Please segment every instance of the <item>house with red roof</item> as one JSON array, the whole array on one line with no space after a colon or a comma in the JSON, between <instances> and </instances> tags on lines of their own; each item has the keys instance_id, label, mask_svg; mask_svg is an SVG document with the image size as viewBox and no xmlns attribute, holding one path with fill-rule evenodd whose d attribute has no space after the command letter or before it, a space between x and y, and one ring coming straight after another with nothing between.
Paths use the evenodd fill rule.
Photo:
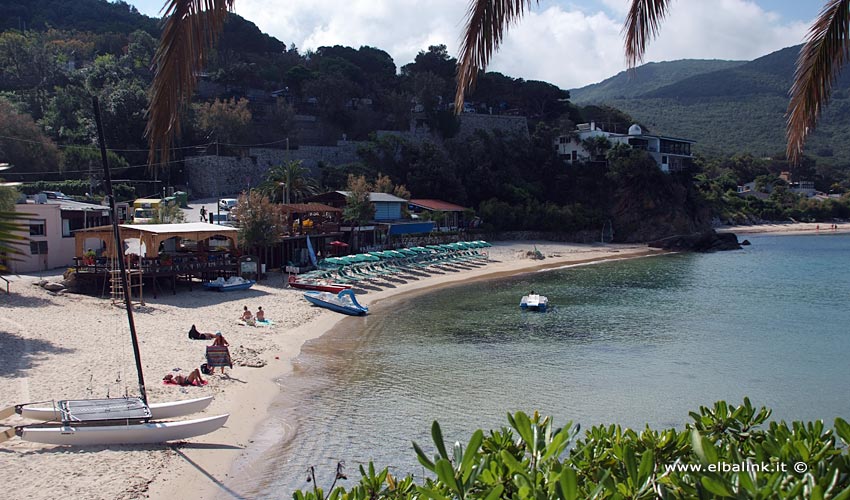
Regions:
<instances>
[{"instance_id":1,"label":"house with red roof","mask_svg":"<svg viewBox=\"0 0 850 500\"><path fill-rule=\"evenodd\" d=\"M440 200L434 199L412 199L408 201L408 211L413 215L421 216L426 213L428 218L436 222L438 230L456 230L465 226L464 214L467 210L466 208L455 204Z\"/></svg>"}]
</instances>

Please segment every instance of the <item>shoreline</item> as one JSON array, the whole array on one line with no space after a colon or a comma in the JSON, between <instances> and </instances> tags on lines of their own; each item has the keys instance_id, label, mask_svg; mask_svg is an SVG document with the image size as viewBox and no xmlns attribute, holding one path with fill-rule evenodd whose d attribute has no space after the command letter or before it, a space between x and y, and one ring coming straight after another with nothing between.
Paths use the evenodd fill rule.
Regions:
<instances>
[{"instance_id":1,"label":"shoreline","mask_svg":"<svg viewBox=\"0 0 850 500\"><path fill-rule=\"evenodd\" d=\"M542 261L523 259L489 261L486 265L449 274L433 275L400 285L361 295L357 299L369 307L376 306L382 310L397 300L409 299L418 295L463 283L496 279L569 266L666 254L671 252L648 248L645 244L599 245L520 241L516 242L498 242L488 250L499 252L502 246L515 253L520 247L530 249L536 246L548 257ZM253 390L245 393L231 404L240 408L251 407L252 412L242 416L239 432L235 432L228 426L228 439L224 439L224 430L194 439L193 442L227 442L254 443L254 439L260 436L263 422L269 415L269 409L278 396L279 391L268 390L271 386L278 387L275 381L290 375L293 370L293 364L305 343L330 333L341 326L344 320L358 319L330 312L322 317L306 323L287 333L289 347L269 356L286 362L282 365L271 365L255 371L255 377L264 379L262 383L254 383L254 377L249 381L252 387L266 387L261 395ZM229 493L224 481L236 473L240 460L246 456L259 457L265 449L233 453L218 449L192 449L184 459L189 462L176 471L175 478L159 477L151 483L148 492L148 498L168 500L189 491L202 498L214 498ZM218 482L211 479L219 476ZM265 443L269 446L276 443Z\"/></svg>"},{"instance_id":2,"label":"shoreline","mask_svg":"<svg viewBox=\"0 0 850 500\"><path fill-rule=\"evenodd\" d=\"M841 234L850 233L850 223L846 222L834 223L792 223L778 223L751 225L723 226L715 229L720 233L734 233L738 235L761 234L778 235L825 234ZM829 228L834 224L836 227L833 229Z\"/></svg>"}]
</instances>

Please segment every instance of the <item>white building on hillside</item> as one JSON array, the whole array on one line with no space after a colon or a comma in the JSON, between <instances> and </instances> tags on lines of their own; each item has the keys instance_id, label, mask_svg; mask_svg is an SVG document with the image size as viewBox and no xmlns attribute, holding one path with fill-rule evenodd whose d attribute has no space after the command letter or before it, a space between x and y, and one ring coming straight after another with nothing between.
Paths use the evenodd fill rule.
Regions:
<instances>
[{"instance_id":1,"label":"white building on hillside","mask_svg":"<svg viewBox=\"0 0 850 500\"><path fill-rule=\"evenodd\" d=\"M629 129L628 134L619 134L605 131L596 126L595 122L578 124L575 134L559 136L557 142L558 153L569 163L589 161L593 160L590 153L582 145L585 140L597 137L607 138L611 145L623 144L647 151L656 162L661 170L665 172L671 172L681 170L687 167L692 163L693 157L690 146L696 142L694 140L644 134L639 125L633 124Z\"/></svg>"}]
</instances>

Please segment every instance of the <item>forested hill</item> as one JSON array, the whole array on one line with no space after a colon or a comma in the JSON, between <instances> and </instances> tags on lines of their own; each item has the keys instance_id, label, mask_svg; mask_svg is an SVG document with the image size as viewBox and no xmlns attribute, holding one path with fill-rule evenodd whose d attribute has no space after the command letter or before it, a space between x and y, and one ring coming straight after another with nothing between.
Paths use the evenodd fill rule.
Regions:
<instances>
[{"instance_id":1,"label":"forested hill","mask_svg":"<svg viewBox=\"0 0 850 500\"><path fill-rule=\"evenodd\" d=\"M25 2L18 0L0 0L0 32L8 30L20 30L46 31L52 29L74 32L86 32L101 35L110 33L128 35L135 31L143 31L155 37L160 35L160 20L143 15L133 6L123 1L109 2L102 0L29 0ZM229 14L218 48L222 50L230 50L248 53L284 52L287 46L275 38L261 32L255 24L235 14Z\"/></svg>"},{"instance_id":2,"label":"forested hill","mask_svg":"<svg viewBox=\"0 0 850 500\"><path fill-rule=\"evenodd\" d=\"M72 30L96 33L121 33L128 34L138 29L155 36L159 33L158 20L141 14L135 7L121 1L113 3L97 0L29 0L25 1L15 0L0 0L0 30L4 31L9 29L42 31L52 28L62 30Z\"/></svg>"},{"instance_id":3,"label":"forested hill","mask_svg":"<svg viewBox=\"0 0 850 500\"><path fill-rule=\"evenodd\" d=\"M760 156L776 156L784 150L784 116L788 101L787 93L792 81L795 62L801 46L783 49L746 63L731 61L694 61L690 60L647 64L637 69L638 78L632 83L624 72L598 84L570 91L573 101L582 104L606 104L622 110L648 126L654 132L696 139L698 152L728 154L739 152L750 152ZM833 98L815 132L807 144L806 154L828 163L844 164L850 162L850 74L845 72L837 81ZM651 79L640 79L645 74L654 75Z\"/></svg>"},{"instance_id":4,"label":"forested hill","mask_svg":"<svg viewBox=\"0 0 850 500\"><path fill-rule=\"evenodd\" d=\"M693 76L739 66L747 61L701 60L692 60L688 59L669 62L648 63L640 66L632 72L624 71L601 82L570 91L573 102L580 103L598 103L616 99L640 97L650 92Z\"/></svg>"}]
</instances>

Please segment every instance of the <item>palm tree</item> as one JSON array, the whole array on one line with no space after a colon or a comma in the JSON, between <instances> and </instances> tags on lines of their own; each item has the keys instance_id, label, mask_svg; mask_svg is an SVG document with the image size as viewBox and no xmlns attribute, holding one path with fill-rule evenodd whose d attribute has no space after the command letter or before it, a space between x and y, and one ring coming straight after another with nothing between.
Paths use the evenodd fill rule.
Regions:
<instances>
[{"instance_id":1,"label":"palm tree","mask_svg":"<svg viewBox=\"0 0 850 500\"><path fill-rule=\"evenodd\" d=\"M267 173L266 179L260 187L261 191L272 199L273 203L277 201L279 194L282 203L300 202L308 197L318 193L319 189L315 179L309 176L309 170L302 166L302 160L296 160L272 167Z\"/></svg>"},{"instance_id":2,"label":"palm tree","mask_svg":"<svg viewBox=\"0 0 850 500\"><path fill-rule=\"evenodd\" d=\"M197 83L197 74L203 69L208 51L215 43L221 31L228 12L232 8L234 0L167 0L162 10L166 19L153 63L154 75L151 87L146 133L149 143L149 164L153 165L157 158L164 164L168 161L171 144L180 131L180 120L190 100Z\"/></svg>"},{"instance_id":3,"label":"palm tree","mask_svg":"<svg viewBox=\"0 0 850 500\"><path fill-rule=\"evenodd\" d=\"M811 28L798 58L786 115L787 157L793 163L799 163L806 137L812 131L823 108L829 101L832 85L847 60L850 41L850 0L827 0L823 9ZM467 15L467 22L458 65L455 110L463 109L464 93L474 85L479 68L483 70L487 65L494 51L498 50L508 26L519 20L536 0L472 0ZM623 30L625 34L625 52L629 68L633 68L642 61L648 42L657 35L661 22L669 10L671 0L632 0Z\"/></svg>"}]
</instances>

